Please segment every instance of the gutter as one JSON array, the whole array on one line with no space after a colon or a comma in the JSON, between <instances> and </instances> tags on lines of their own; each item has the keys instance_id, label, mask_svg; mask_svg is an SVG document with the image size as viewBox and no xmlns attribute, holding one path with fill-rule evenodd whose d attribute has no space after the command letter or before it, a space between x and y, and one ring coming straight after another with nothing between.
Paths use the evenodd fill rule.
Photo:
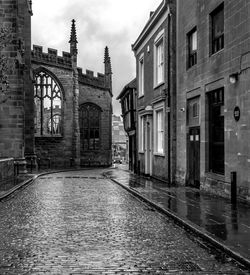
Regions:
<instances>
[{"instance_id":1,"label":"gutter","mask_svg":"<svg viewBox=\"0 0 250 275\"><path fill-rule=\"evenodd\" d=\"M170 23L171 25L171 15L169 5L168 7L169 11L168 16L168 47L167 54L168 62L167 60L168 79L167 88L168 94L168 98L167 102L169 110L168 115L168 182L170 185L171 181L171 114L170 112L172 111L170 107L171 103L171 92L170 94L171 85L170 80L171 82L171 73L170 68L171 70L171 64L170 60L171 54L170 49L171 43L170 39L171 29Z\"/></svg>"}]
</instances>

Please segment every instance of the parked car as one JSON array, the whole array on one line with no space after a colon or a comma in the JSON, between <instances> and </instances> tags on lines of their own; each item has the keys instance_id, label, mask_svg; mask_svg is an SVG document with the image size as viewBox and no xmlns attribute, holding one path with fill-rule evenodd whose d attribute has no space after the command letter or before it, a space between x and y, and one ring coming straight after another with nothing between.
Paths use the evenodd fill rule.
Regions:
<instances>
[{"instance_id":1,"label":"parked car","mask_svg":"<svg viewBox=\"0 0 250 275\"><path fill-rule=\"evenodd\" d=\"M113 163L117 163L122 164L122 160L120 156L114 156L113 159Z\"/></svg>"}]
</instances>

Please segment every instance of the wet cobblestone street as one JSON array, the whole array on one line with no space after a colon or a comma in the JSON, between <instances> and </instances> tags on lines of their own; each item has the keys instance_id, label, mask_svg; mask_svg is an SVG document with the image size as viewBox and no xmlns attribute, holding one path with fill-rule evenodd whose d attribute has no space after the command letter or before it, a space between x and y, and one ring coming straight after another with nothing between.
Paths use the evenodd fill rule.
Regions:
<instances>
[{"instance_id":1,"label":"wet cobblestone street","mask_svg":"<svg viewBox=\"0 0 250 275\"><path fill-rule=\"evenodd\" d=\"M228 274L247 274L231 259L217 253L212 253L201 240L197 239L175 224L169 219L135 198L125 190L101 175L102 170L82 171L58 173L40 177L35 182L8 199L0 202L0 274L132 274L186 274Z\"/></svg>"}]
</instances>

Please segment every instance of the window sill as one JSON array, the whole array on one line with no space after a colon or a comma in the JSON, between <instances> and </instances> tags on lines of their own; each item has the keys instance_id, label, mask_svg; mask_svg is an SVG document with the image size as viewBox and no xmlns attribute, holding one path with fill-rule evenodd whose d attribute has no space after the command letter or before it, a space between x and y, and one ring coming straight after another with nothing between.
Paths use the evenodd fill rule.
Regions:
<instances>
[{"instance_id":1,"label":"window sill","mask_svg":"<svg viewBox=\"0 0 250 275\"><path fill-rule=\"evenodd\" d=\"M216 180L225 181L225 175L216 173L214 172L205 172L205 176L212 179Z\"/></svg>"},{"instance_id":2,"label":"window sill","mask_svg":"<svg viewBox=\"0 0 250 275\"><path fill-rule=\"evenodd\" d=\"M140 154L144 154L144 152L142 151L137 152Z\"/></svg>"},{"instance_id":3,"label":"window sill","mask_svg":"<svg viewBox=\"0 0 250 275\"><path fill-rule=\"evenodd\" d=\"M222 49L214 53L210 53L210 57L216 56L218 54L223 52L224 50L224 48L222 48Z\"/></svg>"},{"instance_id":4,"label":"window sill","mask_svg":"<svg viewBox=\"0 0 250 275\"><path fill-rule=\"evenodd\" d=\"M154 156L161 157L165 157L165 154L163 153L154 152Z\"/></svg>"},{"instance_id":5,"label":"window sill","mask_svg":"<svg viewBox=\"0 0 250 275\"><path fill-rule=\"evenodd\" d=\"M35 138L55 138L60 139L64 137L61 135L52 135L54 136L50 135L35 135Z\"/></svg>"},{"instance_id":6,"label":"window sill","mask_svg":"<svg viewBox=\"0 0 250 275\"><path fill-rule=\"evenodd\" d=\"M144 97L144 93L143 95L138 95L138 99L140 99Z\"/></svg>"},{"instance_id":7,"label":"window sill","mask_svg":"<svg viewBox=\"0 0 250 275\"><path fill-rule=\"evenodd\" d=\"M82 149L82 151L88 153L94 152L98 152L102 149Z\"/></svg>"},{"instance_id":8,"label":"window sill","mask_svg":"<svg viewBox=\"0 0 250 275\"><path fill-rule=\"evenodd\" d=\"M154 90L158 88L164 84L165 82L164 81L158 84L155 84L153 88Z\"/></svg>"},{"instance_id":9,"label":"window sill","mask_svg":"<svg viewBox=\"0 0 250 275\"><path fill-rule=\"evenodd\" d=\"M192 69L194 69L197 65L197 63L189 67L187 67L187 72L192 71Z\"/></svg>"}]
</instances>

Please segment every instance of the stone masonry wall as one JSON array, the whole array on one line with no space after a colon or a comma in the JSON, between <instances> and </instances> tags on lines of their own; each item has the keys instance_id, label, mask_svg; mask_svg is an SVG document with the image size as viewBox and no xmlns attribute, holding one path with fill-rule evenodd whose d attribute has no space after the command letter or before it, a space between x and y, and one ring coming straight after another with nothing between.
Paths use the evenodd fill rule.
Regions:
<instances>
[{"instance_id":1,"label":"stone masonry wall","mask_svg":"<svg viewBox=\"0 0 250 275\"><path fill-rule=\"evenodd\" d=\"M111 143L112 138L111 135L111 131L112 109L111 107L112 101L111 95L108 90L104 90L102 89L96 88L86 85L80 83L79 90L79 106L84 103L88 102L93 103L97 105L102 109L101 116L101 121L100 123L101 127L100 131L101 135L101 149L97 151L93 152L89 151L84 152L84 156L80 156L82 164L87 165L94 163L97 165L108 166L112 164Z\"/></svg>"},{"instance_id":2,"label":"stone masonry wall","mask_svg":"<svg viewBox=\"0 0 250 275\"><path fill-rule=\"evenodd\" d=\"M74 123L73 122L73 71L68 69L50 66L41 66L33 61L32 67L34 71L38 71L43 69L47 70L48 73L52 73L56 78L62 88L63 97L62 106L62 112L63 132L61 137L44 137L35 136L35 151L43 166L48 165L48 159L50 159L51 163L54 167L61 167L70 165L70 160L72 157L72 149L73 127Z\"/></svg>"},{"instance_id":3,"label":"stone masonry wall","mask_svg":"<svg viewBox=\"0 0 250 275\"><path fill-rule=\"evenodd\" d=\"M25 18L29 17L27 1L23 0L0 0L0 7L1 19L0 28L4 28L9 30L11 37L4 48L1 49L1 56L8 58L8 66L7 75L9 84L9 88L6 100L0 104L0 157L6 157L23 158L24 154L24 79L27 72L24 70L27 57L30 53L25 46L27 36L25 36Z\"/></svg>"},{"instance_id":4,"label":"stone masonry wall","mask_svg":"<svg viewBox=\"0 0 250 275\"><path fill-rule=\"evenodd\" d=\"M14 179L14 160L13 158L10 158L6 159L0 159L0 186L1 184L5 184L9 181L15 180Z\"/></svg>"},{"instance_id":5,"label":"stone masonry wall","mask_svg":"<svg viewBox=\"0 0 250 275\"><path fill-rule=\"evenodd\" d=\"M249 94L250 78L250 74L249 70L250 66L250 18L249 14L250 8L250 2L242 0L237 1L229 0L222 1L220 0L202 1L188 0L178 0L178 36L177 41L178 45L177 64L178 70L177 87L178 93L177 102L177 110L187 107L187 99L200 96L200 130L201 134L200 155L201 188L227 197L230 197L230 172L237 171L238 198L250 202L250 152L249 148L250 132L250 118L249 107L250 99ZM207 111L207 93L224 86L224 118L225 136L224 140L225 144L225 175L217 175L208 171L208 163L209 157L207 148L209 143ZM177 177L179 181L185 183L187 158L186 149L186 135L188 129L186 125L186 112L177 112ZM224 49L212 55L210 53L210 13L224 1ZM198 49L197 64L187 70L186 62L187 50L186 40L187 34L194 26L197 26L198 34ZM234 84L229 83L229 75L233 73L238 73L238 81ZM240 108L240 119L237 123L234 118L234 109L236 105Z\"/></svg>"}]
</instances>

